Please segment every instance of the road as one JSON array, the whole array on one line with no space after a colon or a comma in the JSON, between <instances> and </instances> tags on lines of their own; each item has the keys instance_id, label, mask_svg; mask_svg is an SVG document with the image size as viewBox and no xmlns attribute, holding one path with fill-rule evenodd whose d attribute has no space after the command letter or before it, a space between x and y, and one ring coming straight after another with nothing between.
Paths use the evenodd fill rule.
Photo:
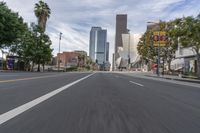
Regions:
<instances>
[{"instance_id":1,"label":"road","mask_svg":"<svg viewBox=\"0 0 200 133\"><path fill-rule=\"evenodd\" d=\"M200 87L194 87L157 80L148 79L135 76L130 76L117 73L65 73L61 74L53 73L33 73L17 73L18 76L9 76L13 73L4 74L7 76L0 76L0 133L200 133Z\"/></svg>"}]
</instances>

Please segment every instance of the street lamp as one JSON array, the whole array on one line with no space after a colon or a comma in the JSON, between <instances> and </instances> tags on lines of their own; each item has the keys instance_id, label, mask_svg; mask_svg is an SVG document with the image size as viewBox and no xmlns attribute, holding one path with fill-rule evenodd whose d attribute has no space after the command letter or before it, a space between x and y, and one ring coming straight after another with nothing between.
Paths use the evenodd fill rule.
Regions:
<instances>
[{"instance_id":1,"label":"street lamp","mask_svg":"<svg viewBox=\"0 0 200 133\"><path fill-rule=\"evenodd\" d=\"M147 22L148 24L152 24L159 25L158 38L159 42L158 40L158 53L157 58L158 56L157 61L157 76L160 76L159 67L160 69L160 29L161 31L160 24L160 19L159 22Z\"/></svg>"},{"instance_id":2,"label":"street lamp","mask_svg":"<svg viewBox=\"0 0 200 133\"><path fill-rule=\"evenodd\" d=\"M60 47L62 35L62 33L60 31L59 38L59 47L58 60L58 73L60 69Z\"/></svg>"}]
</instances>

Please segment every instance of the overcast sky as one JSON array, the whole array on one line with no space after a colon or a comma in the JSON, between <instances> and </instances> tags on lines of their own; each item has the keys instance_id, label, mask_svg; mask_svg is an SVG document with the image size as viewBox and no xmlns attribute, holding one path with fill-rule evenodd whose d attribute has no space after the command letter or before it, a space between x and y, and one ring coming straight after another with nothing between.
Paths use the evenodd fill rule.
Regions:
<instances>
[{"instance_id":1,"label":"overcast sky","mask_svg":"<svg viewBox=\"0 0 200 133\"><path fill-rule=\"evenodd\" d=\"M166 20L170 20L179 17L192 15L193 16L197 16L200 12L200 0L43 0L48 3L51 10L51 16L47 24L47 32L51 38L53 44L54 52L53 52L55 56L58 51L58 40L59 32L63 32L63 38L61 46L61 51L84 50L88 52L89 46L89 32L92 26L100 26L103 28L108 30L108 40L110 43L110 55L113 53L114 49L115 24L116 14L128 14L128 27L132 33L137 34L143 33L146 29L146 22L149 21ZM26 22L36 22L36 18L33 11L34 9L34 4L40 0L4 0L11 9L19 13L23 17Z\"/></svg>"}]
</instances>

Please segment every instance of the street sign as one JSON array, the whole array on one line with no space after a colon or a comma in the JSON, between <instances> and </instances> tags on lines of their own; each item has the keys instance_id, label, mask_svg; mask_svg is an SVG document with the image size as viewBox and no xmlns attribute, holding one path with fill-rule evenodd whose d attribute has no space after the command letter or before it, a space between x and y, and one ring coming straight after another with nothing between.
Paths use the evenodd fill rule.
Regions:
<instances>
[{"instance_id":1,"label":"street sign","mask_svg":"<svg viewBox=\"0 0 200 133\"><path fill-rule=\"evenodd\" d=\"M162 31L155 31L157 32L153 32L153 42L155 43L153 43L155 47L158 47L160 43L160 47L162 47L166 46L167 39L166 32Z\"/></svg>"}]
</instances>

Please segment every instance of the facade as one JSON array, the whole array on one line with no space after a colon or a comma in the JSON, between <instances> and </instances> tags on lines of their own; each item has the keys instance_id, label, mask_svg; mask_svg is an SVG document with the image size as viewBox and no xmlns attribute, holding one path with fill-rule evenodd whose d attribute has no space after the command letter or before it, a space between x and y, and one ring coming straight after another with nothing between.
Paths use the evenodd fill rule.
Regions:
<instances>
[{"instance_id":1,"label":"facade","mask_svg":"<svg viewBox=\"0 0 200 133\"><path fill-rule=\"evenodd\" d=\"M105 30L100 27L92 27L91 31L90 32L90 40L89 55L91 59L92 59L94 63L95 62L100 65L104 64L106 61L107 55L109 59L109 57L106 53L108 52L106 51L107 45L107 30Z\"/></svg>"},{"instance_id":2,"label":"facade","mask_svg":"<svg viewBox=\"0 0 200 133\"><path fill-rule=\"evenodd\" d=\"M171 63L171 69L176 71L180 71L184 73L182 74L194 74L194 76L197 72L197 59L195 51L191 48L193 47L184 48L179 45L177 50L176 53L175 58Z\"/></svg>"},{"instance_id":3,"label":"facade","mask_svg":"<svg viewBox=\"0 0 200 133\"><path fill-rule=\"evenodd\" d=\"M106 51L105 49L106 53L106 61L109 61L109 42L107 42L106 45Z\"/></svg>"},{"instance_id":4,"label":"facade","mask_svg":"<svg viewBox=\"0 0 200 133\"><path fill-rule=\"evenodd\" d=\"M116 18L116 29L115 44L115 53L117 53L118 49L118 47L123 47L122 40L122 34L128 33L127 32L127 15L125 14L119 14L121 15L117 15Z\"/></svg>"},{"instance_id":5,"label":"facade","mask_svg":"<svg viewBox=\"0 0 200 133\"><path fill-rule=\"evenodd\" d=\"M89 50L89 55L94 62L95 60L95 53L97 42L98 31L102 30L101 27L92 27L91 32L90 30L90 35Z\"/></svg>"},{"instance_id":6,"label":"facade","mask_svg":"<svg viewBox=\"0 0 200 133\"><path fill-rule=\"evenodd\" d=\"M58 53L57 56L58 58L60 55L60 66L61 68L65 68L76 67L78 64L78 54L74 52L65 52L61 53Z\"/></svg>"},{"instance_id":7,"label":"facade","mask_svg":"<svg viewBox=\"0 0 200 133\"><path fill-rule=\"evenodd\" d=\"M126 34L128 33L127 26L127 15L125 14L118 14L116 17L116 28L115 43L115 48L114 59L113 63L114 61L113 68L114 70L124 66L121 65L123 64L127 64L128 62L123 59L120 54L120 51L124 51L122 50L123 48L123 43L122 34Z\"/></svg>"},{"instance_id":8,"label":"facade","mask_svg":"<svg viewBox=\"0 0 200 133\"><path fill-rule=\"evenodd\" d=\"M115 53L113 53L112 56L112 71L116 70L115 69Z\"/></svg>"},{"instance_id":9,"label":"facade","mask_svg":"<svg viewBox=\"0 0 200 133\"><path fill-rule=\"evenodd\" d=\"M134 63L136 60L138 55L137 52L137 42L135 42L136 40L134 38L134 34L130 34L130 33L128 34L122 34L122 41L123 47L118 47L118 51L117 51L119 58L117 58L117 60L115 62L116 67L121 68L127 68L129 64Z\"/></svg>"},{"instance_id":10,"label":"facade","mask_svg":"<svg viewBox=\"0 0 200 133\"><path fill-rule=\"evenodd\" d=\"M77 67L78 65L79 62L80 64L79 58L78 60L79 55L85 55L83 56L87 57L87 52L83 51L76 51L72 52L64 52L59 54L58 52L56 59L58 59L59 55L60 57L60 67L63 68ZM58 60L57 63L58 65Z\"/></svg>"}]
</instances>

